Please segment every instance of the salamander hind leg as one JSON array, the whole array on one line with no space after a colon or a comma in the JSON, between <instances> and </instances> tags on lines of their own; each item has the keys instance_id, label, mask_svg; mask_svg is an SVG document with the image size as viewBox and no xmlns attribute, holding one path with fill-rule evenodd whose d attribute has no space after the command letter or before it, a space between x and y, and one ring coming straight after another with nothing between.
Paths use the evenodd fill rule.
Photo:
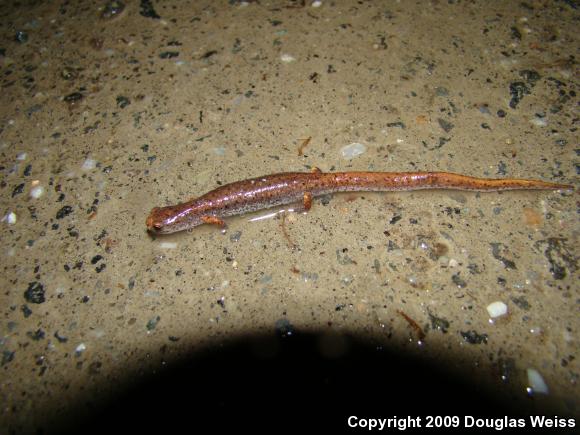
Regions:
<instances>
[{"instance_id":1,"label":"salamander hind leg","mask_svg":"<svg viewBox=\"0 0 580 435\"><path fill-rule=\"evenodd\" d=\"M289 203L285 210L288 212L303 213L309 211L312 206L312 202L313 198L311 192L304 192L302 199L295 202Z\"/></svg>"}]
</instances>

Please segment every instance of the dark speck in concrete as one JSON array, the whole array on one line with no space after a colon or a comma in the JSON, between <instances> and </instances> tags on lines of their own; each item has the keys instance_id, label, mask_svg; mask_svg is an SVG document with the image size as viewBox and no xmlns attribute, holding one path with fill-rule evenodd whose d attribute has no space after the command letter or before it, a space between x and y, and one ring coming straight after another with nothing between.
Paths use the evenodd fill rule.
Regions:
<instances>
[{"instance_id":1,"label":"dark speck in concrete","mask_svg":"<svg viewBox=\"0 0 580 435\"><path fill-rule=\"evenodd\" d=\"M147 322L146 327L147 331L151 331L155 329L160 320L160 316L156 316L152 318Z\"/></svg>"},{"instance_id":2,"label":"dark speck in concrete","mask_svg":"<svg viewBox=\"0 0 580 435\"><path fill-rule=\"evenodd\" d=\"M519 103L520 103L524 96L530 94L530 88L523 82L517 81L519 82L514 82L510 84L509 88L511 99L509 105L512 109L516 109Z\"/></svg>"},{"instance_id":3,"label":"dark speck in concrete","mask_svg":"<svg viewBox=\"0 0 580 435\"><path fill-rule=\"evenodd\" d=\"M59 343L65 343L69 340L68 339L67 337L62 335L57 331L54 333L54 337L58 340Z\"/></svg>"},{"instance_id":4,"label":"dark speck in concrete","mask_svg":"<svg viewBox=\"0 0 580 435\"><path fill-rule=\"evenodd\" d=\"M432 329L441 331L443 333L447 333L450 325L450 321L442 317L439 317L433 314L428 310L428 315L430 320L431 326Z\"/></svg>"},{"instance_id":5,"label":"dark speck in concrete","mask_svg":"<svg viewBox=\"0 0 580 435\"><path fill-rule=\"evenodd\" d=\"M67 205L68 206L64 206L57 212L56 217L56 219L62 219L72 213L73 211L72 207Z\"/></svg>"},{"instance_id":6,"label":"dark speck in concrete","mask_svg":"<svg viewBox=\"0 0 580 435\"><path fill-rule=\"evenodd\" d=\"M475 331L475 330L471 330L467 331L460 331L460 333L464 340L470 344L480 344L482 343L487 344L488 338L487 334L484 333L480 334Z\"/></svg>"},{"instance_id":7,"label":"dark speck in concrete","mask_svg":"<svg viewBox=\"0 0 580 435\"><path fill-rule=\"evenodd\" d=\"M158 19L162 18L157 13L153 5L151 0L141 0L140 3L140 15L141 15L147 18Z\"/></svg>"},{"instance_id":8,"label":"dark speck in concrete","mask_svg":"<svg viewBox=\"0 0 580 435\"><path fill-rule=\"evenodd\" d=\"M452 282L459 288L463 288L467 287L467 283L460 275L460 273L457 273L452 276Z\"/></svg>"},{"instance_id":9,"label":"dark speck in concrete","mask_svg":"<svg viewBox=\"0 0 580 435\"><path fill-rule=\"evenodd\" d=\"M514 304L520 308L526 311L530 309L530 305L526 297L524 296L515 296L511 297L511 299Z\"/></svg>"},{"instance_id":10,"label":"dark speck in concrete","mask_svg":"<svg viewBox=\"0 0 580 435\"><path fill-rule=\"evenodd\" d=\"M542 249L544 254L550 265L550 272L555 279L560 280L564 279L567 275L567 271L574 272L578 269L578 261L574 254L572 249L568 246L567 239L563 238L556 238L555 237L537 241L534 246L539 249Z\"/></svg>"},{"instance_id":11,"label":"dark speck in concrete","mask_svg":"<svg viewBox=\"0 0 580 435\"><path fill-rule=\"evenodd\" d=\"M39 282L34 281L34 282L29 283L28 287L24 293L24 296L27 302L36 304L40 304L45 302L45 290L43 285Z\"/></svg>"},{"instance_id":12,"label":"dark speck in concrete","mask_svg":"<svg viewBox=\"0 0 580 435\"><path fill-rule=\"evenodd\" d=\"M24 318L27 318L32 314L32 310L25 304L21 306L21 310L23 314Z\"/></svg>"},{"instance_id":13,"label":"dark speck in concrete","mask_svg":"<svg viewBox=\"0 0 580 435\"><path fill-rule=\"evenodd\" d=\"M38 341L45 338L45 331L44 331L40 328L33 332L31 331L29 331L25 334L30 338L35 341Z\"/></svg>"},{"instance_id":14,"label":"dark speck in concrete","mask_svg":"<svg viewBox=\"0 0 580 435\"><path fill-rule=\"evenodd\" d=\"M504 257L503 253L506 249L505 244L498 242L494 243L489 243L492 248L492 255L503 264L506 269L517 269L515 262Z\"/></svg>"},{"instance_id":15,"label":"dark speck in concrete","mask_svg":"<svg viewBox=\"0 0 580 435\"><path fill-rule=\"evenodd\" d=\"M443 119L442 118L438 118L437 120L440 127L447 133L451 131L454 127L454 124Z\"/></svg>"},{"instance_id":16,"label":"dark speck in concrete","mask_svg":"<svg viewBox=\"0 0 580 435\"><path fill-rule=\"evenodd\" d=\"M12 197L14 197L17 195L22 193L24 189L25 185L26 184L22 183L16 186L15 187L12 192Z\"/></svg>"},{"instance_id":17,"label":"dark speck in concrete","mask_svg":"<svg viewBox=\"0 0 580 435\"><path fill-rule=\"evenodd\" d=\"M15 353L14 351L10 351L6 349L5 348L2 352L2 359L0 365L0 366L4 366L14 360Z\"/></svg>"}]
</instances>

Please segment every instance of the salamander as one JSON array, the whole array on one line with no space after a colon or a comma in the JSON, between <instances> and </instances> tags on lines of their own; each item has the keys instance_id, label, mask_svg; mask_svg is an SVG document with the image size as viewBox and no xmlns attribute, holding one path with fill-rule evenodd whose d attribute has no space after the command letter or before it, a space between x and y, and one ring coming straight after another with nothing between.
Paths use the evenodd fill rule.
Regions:
<instances>
[{"instance_id":1,"label":"salamander","mask_svg":"<svg viewBox=\"0 0 580 435\"><path fill-rule=\"evenodd\" d=\"M534 180L520 179L495 179L479 178L448 172L344 172L324 173L316 168L311 172L289 172L273 174L231 183L219 187L203 195L186 202L175 205L153 208L146 220L146 226L150 232L160 234L176 232L192 228L205 223L225 226L223 218L301 201L305 210L310 210L312 198L331 193L357 191L404 191L426 189L448 189L472 191L535 190L545 190L574 189L571 185Z\"/></svg>"}]
</instances>

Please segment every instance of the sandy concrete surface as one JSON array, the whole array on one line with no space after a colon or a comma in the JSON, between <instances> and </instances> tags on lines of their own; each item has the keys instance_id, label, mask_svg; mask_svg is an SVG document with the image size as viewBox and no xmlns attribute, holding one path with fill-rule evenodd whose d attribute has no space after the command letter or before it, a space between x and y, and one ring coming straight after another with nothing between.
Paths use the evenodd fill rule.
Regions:
<instances>
[{"instance_id":1,"label":"sandy concrete surface","mask_svg":"<svg viewBox=\"0 0 580 435\"><path fill-rule=\"evenodd\" d=\"M448 171L489 178L530 178L576 184L578 171L578 11L576 2L397 1L246 1L233 1L3 2L0 6L0 151L1 327L0 423L7 433L51 431L75 409L80 415L124 385L170 369L200 351L220 349L249 336L289 342L302 334L314 334L323 358L335 359L350 351L339 336L361 340L378 353L388 350L452 368L489 393L521 403L529 412L578 415L579 342L578 193L542 191L478 193L455 191L338 194L316 199L308 214L257 213L228 219L225 233L210 225L171 235L151 237L144 224L150 208L184 201L229 182L283 171ZM487 307L493 306L508 312L493 319ZM260 351L276 353L266 340ZM397 392L389 391L382 399L393 400Z\"/></svg>"}]
</instances>

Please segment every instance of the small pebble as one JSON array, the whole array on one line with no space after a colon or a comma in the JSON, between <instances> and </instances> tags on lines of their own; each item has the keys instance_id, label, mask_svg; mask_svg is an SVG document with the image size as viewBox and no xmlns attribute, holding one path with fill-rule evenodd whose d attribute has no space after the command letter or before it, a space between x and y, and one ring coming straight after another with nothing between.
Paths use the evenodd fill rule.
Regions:
<instances>
[{"instance_id":1,"label":"small pebble","mask_svg":"<svg viewBox=\"0 0 580 435\"><path fill-rule=\"evenodd\" d=\"M28 35L26 32L22 31L17 31L15 35L15 40L20 43L24 43L28 41Z\"/></svg>"},{"instance_id":2,"label":"small pebble","mask_svg":"<svg viewBox=\"0 0 580 435\"><path fill-rule=\"evenodd\" d=\"M535 117L530 120L531 123L539 127L544 127L548 125L546 118L540 117Z\"/></svg>"},{"instance_id":3,"label":"small pebble","mask_svg":"<svg viewBox=\"0 0 580 435\"><path fill-rule=\"evenodd\" d=\"M316 0L317 1L313 1L311 5L313 8L317 8L322 6L322 1Z\"/></svg>"},{"instance_id":4,"label":"small pebble","mask_svg":"<svg viewBox=\"0 0 580 435\"><path fill-rule=\"evenodd\" d=\"M86 349L86 345L84 343L80 343L75 349L75 354L77 357L81 355Z\"/></svg>"},{"instance_id":5,"label":"small pebble","mask_svg":"<svg viewBox=\"0 0 580 435\"><path fill-rule=\"evenodd\" d=\"M282 54L280 58L282 62L287 63L293 62L297 59L291 55L287 54Z\"/></svg>"},{"instance_id":6,"label":"small pebble","mask_svg":"<svg viewBox=\"0 0 580 435\"><path fill-rule=\"evenodd\" d=\"M540 373L537 370L530 368L527 369L528 382L529 386L527 390L529 394L541 393L542 394L548 394L549 392L548 387Z\"/></svg>"},{"instance_id":7,"label":"small pebble","mask_svg":"<svg viewBox=\"0 0 580 435\"><path fill-rule=\"evenodd\" d=\"M2 219L2 221L7 223L8 224L15 224L17 220L16 214L13 212L9 212L9 213L5 215Z\"/></svg>"},{"instance_id":8,"label":"small pebble","mask_svg":"<svg viewBox=\"0 0 580 435\"><path fill-rule=\"evenodd\" d=\"M30 197L37 199L41 197L43 195L44 191L44 187L39 185L34 187L33 187L30 192Z\"/></svg>"},{"instance_id":9,"label":"small pebble","mask_svg":"<svg viewBox=\"0 0 580 435\"><path fill-rule=\"evenodd\" d=\"M176 249L178 245L176 242L163 242L159 245L161 249Z\"/></svg>"},{"instance_id":10,"label":"small pebble","mask_svg":"<svg viewBox=\"0 0 580 435\"><path fill-rule=\"evenodd\" d=\"M492 319L493 318L494 318L502 316L506 314L507 314L508 309L507 305L503 302L499 301L495 301L488 305L487 308L488 313Z\"/></svg>"},{"instance_id":11,"label":"small pebble","mask_svg":"<svg viewBox=\"0 0 580 435\"><path fill-rule=\"evenodd\" d=\"M93 170L96 166L96 161L92 159L86 159L83 164L81 168L82 170L87 171Z\"/></svg>"},{"instance_id":12,"label":"small pebble","mask_svg":"<svg viewBox=\"0 0 580 435\"><path fill-rule=\"evenodd\" d=\"M17 160L22 161L26 159L27 157L27 153L23 152L24 153L19 153L16 158Z\"/></svg>"},{"instance_id":13,"label":"small pebble","mask_svg":"<svg viewBox=\"0 0 580 435\"><path fill-rule=\"evenodd\" d=\"M360 143L352 143L348 145L341 148L341 153L344 159L351 159L360 155L366 152L366 146Z\"/></svg>"}]
</instances>

